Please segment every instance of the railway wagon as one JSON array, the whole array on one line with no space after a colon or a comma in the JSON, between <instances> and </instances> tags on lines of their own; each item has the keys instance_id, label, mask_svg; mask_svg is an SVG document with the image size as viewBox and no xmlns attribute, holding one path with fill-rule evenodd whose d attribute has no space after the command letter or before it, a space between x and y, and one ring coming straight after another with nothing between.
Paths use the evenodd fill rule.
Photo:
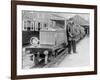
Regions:
<instances>
[{"instance_id":1,"label":"railway wagon","mask_svg":"<svg viewBox=\"0 0 100 80\"><path fill-rule=\"evenodd\" d=\"M77 24L77 31L76 36L77 34L76 38L76 42L78 42L82 39L84 38L86 33L85 34L85 29L81 26Z\"/></svg>"}]
</instances>

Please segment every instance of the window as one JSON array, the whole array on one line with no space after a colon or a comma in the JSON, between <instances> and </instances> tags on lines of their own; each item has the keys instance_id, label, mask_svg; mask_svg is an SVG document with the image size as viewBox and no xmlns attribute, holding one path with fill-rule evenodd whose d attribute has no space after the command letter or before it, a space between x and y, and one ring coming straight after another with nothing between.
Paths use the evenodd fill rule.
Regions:
<instances>
[{"instance_id":1,"label":"window","mask_svg":"<svg viewBox=\"0 0 100 80\"><path fill-rule=\"evenodd\" d=\"M47 24L44 24L45 29L47 26Z\"/></svg>"},{"instance_id":2,"label":"window","mask_svg":"<svg viewBox=\"0 0 100 80\"><path fill-rule=\"evenodd\" d=\"M38 32L40 29L40 21L38 24Z\"/></svg>"},{"instance_id":3,"label":"window","mask_svg":"<svg viewBox=\"0 0 100 80\"><path fill-rule=\"evenodd\" d=\"M26 21L24 21L24 30L28 29L27 28Z\"/></svg>"},{"instance_id":4,"label":"window","mask_svg":"<svg viewBox=\"0 0 100 80\"><path fill-rule=\"evenodd\" d=\"M27 22L27 30L31 31L29 30L31 30L31 21L29 19Z\"/></svg>"}]
</instances>

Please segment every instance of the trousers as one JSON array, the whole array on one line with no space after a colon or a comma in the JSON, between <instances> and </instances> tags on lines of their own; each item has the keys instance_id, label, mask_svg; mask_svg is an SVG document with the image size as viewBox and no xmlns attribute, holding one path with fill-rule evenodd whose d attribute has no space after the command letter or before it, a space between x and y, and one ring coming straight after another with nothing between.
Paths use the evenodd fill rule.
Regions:
<instances>
[{"instance_id":1,"label":"trousers","mask_svg":"<svg viewBox=\"0 0 100 80\"><path fill-rule=\"evenodd\" d=\"M71 51L72 49L74 54L75 52L76 54L76 41L74 40L69 40L68 43L68 52L70 55Z\"/></svg>"}]
</instances>

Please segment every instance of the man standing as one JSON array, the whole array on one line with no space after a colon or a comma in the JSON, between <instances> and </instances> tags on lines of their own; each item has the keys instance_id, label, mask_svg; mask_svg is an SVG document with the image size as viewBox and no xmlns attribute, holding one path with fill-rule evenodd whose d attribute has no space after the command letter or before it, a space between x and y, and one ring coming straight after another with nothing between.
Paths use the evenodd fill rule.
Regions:
<instances>
[{"instance_id":1,"label":"man standing","mask_svg":"<svg viewBox=\"0 0 100 80\"><path fill-rule=\"evenodd\" d=\"M67 26L67 32L68 44L68 53L71 54L71 47L73 49L73 53L76 53L76 40L77 28L74 22L72 21L70 21Z\"/></svg>"}]
</instances>

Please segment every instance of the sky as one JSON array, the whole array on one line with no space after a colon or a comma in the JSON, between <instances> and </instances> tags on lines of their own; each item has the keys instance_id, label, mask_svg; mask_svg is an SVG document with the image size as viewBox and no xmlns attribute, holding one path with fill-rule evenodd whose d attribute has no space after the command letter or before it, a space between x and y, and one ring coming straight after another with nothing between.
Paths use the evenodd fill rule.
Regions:
<instances>
[{"instance_id":1,"label":"sky","mask_svg":"<svg viewBox=\"0 0 100 80\"><path fill-rule=\"evenodd\" d=\"M79 15L80 16L89 22L89 14L85 13L70 13L64 12L66 13L62 12L64 13L60 12L45 12L41 11L43 12L39 11L40 12L34 11L24 11L32 14L36 14L36 13L40 14L38 13L42 14L40 13L44 14L42 13L46 14L50 14L51 16L51 14L62 17L68 19L75 16L75 15Z\"/></svg>"},{"instance_id":2,"label":"sky","mask_svg":"<svg viewBox=\"0 0 100 80\"><path fill-rule=\"evenodd\" d=\"M89 21L89 14L83 13L58 13L60 14L56 13L58 15L63 17L67 19L76 15L78 15L85 19L85 20Z\"/></svg>"}]
</instances>

